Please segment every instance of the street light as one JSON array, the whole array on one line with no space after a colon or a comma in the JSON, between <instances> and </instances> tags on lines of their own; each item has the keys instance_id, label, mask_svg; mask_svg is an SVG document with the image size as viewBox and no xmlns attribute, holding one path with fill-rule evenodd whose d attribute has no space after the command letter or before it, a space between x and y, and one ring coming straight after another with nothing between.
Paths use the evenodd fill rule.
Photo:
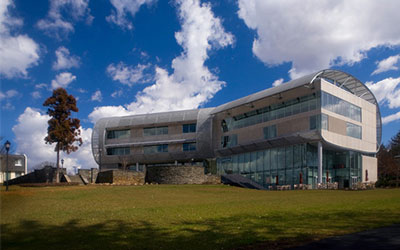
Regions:
<instances>
[{"instance_id":1,"label":"street light","mask_svg":"<svg viewBox=\"0 0 400 250\"><path fill-rule=\"evenodd\" d=\"M8 191L8 156L11 143L7 140L4 145L6 150L6 191Z\"/></svg>"}]
</instances>

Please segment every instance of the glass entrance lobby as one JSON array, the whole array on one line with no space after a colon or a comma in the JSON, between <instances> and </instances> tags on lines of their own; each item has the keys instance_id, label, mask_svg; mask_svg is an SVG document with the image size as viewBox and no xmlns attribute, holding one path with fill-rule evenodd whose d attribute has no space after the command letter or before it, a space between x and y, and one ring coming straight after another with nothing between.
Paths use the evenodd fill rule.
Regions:
<instances>
[{"instance_id":1,"label":"glass entrance lobby","mask_svg":"<svg viewBox=\"0 0 400 250\"><path fill-rule=\"evenodd\" d=\"M267 149L266 150L237 154L227 157L217 158L217 166L218 174L239 174L256 182L265 187L270 189L274 188L278 185L291 185L292 189L294 184L310 184L314 189L318 181L318 154L317 145L312 144L300 144L283 147ZM348 187L353 183L361 181L361 171L362 167L361 154L353 151L338 151L323 149L323 166L322 183L328 183L338 182L340 188L344 188Z\"/></svg>"}]
</instances>

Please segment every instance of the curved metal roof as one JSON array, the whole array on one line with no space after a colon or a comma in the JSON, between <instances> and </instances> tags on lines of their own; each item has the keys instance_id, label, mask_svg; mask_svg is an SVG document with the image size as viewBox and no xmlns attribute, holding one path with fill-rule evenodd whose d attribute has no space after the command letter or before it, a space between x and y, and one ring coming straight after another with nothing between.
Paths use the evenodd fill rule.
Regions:
<instances>
[{"instance_id":1,"label":"curved metal roof","mask_svg":"<svg viewBox=\"0 0 400 250\"><path fill-rule=\"evenodd\" d=\"M377 139L378 148L381 142L382 130L382 123L379 105L375 97L368 87L355 77L347 73L338 70L326 69L321 71L301 77L275 87L267 89L245 97L236 100L216 107L212 112L213 115L242 105L247 104L266 97L272 96L285 91L304 85L311 84L316 79L321 78L328 79L338 86L343 88L349 91L355 95L375 105L376 105L376 117Z\"/></svg>"}]
</instances>

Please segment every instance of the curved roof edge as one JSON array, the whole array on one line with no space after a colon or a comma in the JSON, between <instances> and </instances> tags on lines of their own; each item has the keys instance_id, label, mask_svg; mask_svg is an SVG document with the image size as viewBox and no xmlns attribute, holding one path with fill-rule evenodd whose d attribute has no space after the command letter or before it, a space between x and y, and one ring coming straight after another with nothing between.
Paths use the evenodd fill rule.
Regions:
<instances>
[{"instance_id":1,"label":"curved roof edge","mask_svg":"<svg viewBox=\"0 0 400 250\"><path fill-rule=\"evenodd\" d=\"M379 105L374 95L368 87L355 77L345 72L331 69L325 69L290 81L282 84L276 87L270 88L244 97L219 106L214 109L211 114L216 114L236 107L256 101L260 99L274 95L291 89L312 83L315 79L322 78L330 80L339 87L342 87L357 96L375 105L376 107L377 148L377 151L381 143L382 131L382 123Z\"/></svg>"}]
</instances>

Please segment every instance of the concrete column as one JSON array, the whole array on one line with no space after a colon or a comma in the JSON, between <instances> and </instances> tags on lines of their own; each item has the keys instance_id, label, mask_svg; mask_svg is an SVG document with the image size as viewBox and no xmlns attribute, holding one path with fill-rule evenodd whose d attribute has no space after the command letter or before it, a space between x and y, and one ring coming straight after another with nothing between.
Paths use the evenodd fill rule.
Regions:
<instances>
[{"instance_id":1,"label":"concrete column","mask_svg":"<svg viewBox=\"0 0 400 250\"><path fill-rule=\"evenodd\" d=\"M323 150L321 141L319 141L318 144L318 183L322 183L323 166Z\"/></svg>"},{"instance_id":2,"label":"concrete column","mask_svg":"<svg viewBox=\"0 0 400 250\"><path fill-rule=\"evenodd\" d=\"M137 161L136 166L136 170L138 173L139 169L139 163Z\"/></svg>"}]
</instances>

